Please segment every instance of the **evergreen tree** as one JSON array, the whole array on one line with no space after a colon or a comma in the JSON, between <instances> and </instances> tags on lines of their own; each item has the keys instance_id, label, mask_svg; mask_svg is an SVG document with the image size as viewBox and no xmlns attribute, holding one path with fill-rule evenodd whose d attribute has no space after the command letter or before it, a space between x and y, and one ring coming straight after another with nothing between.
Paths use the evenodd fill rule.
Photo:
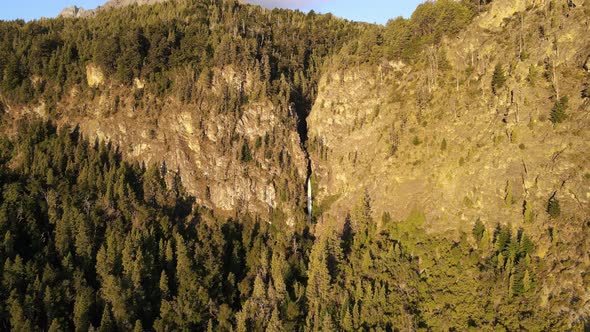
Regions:
<instances>
[{"instance_id":1,"label":"evergreen tree","mask_svg":"<svg viewBox=\"0 0 590 332\"><path fill-rule=\"evenodd\" d=\"M569 98L567 96L563 96L558 100L555 103L551 111L550 116L550 121L554 124L561 123L567 118L566 111L568 107Z\"/></svg>"},{"instance_id":2,"label":"evergreen tree","mask_svg":"<svg viewBox=\"0 0 590 332\"><path fill-rule=\"evenodd\" d=\"M556 193L554 193L549 200L547 206L547 212L552 218L556 218L560 216L561 212L560 202L559 201L556 196Z\"/></svg>"},{"instance_id":3,"label":"evergreen tree","mask_svg":"<svg viewBox=\"0 0 590 332\"><path fill-rule=\"evenodd\" d=\"M502 65L500 63L496 64L496 65L493 73L491 87L492 85L492 93L497 94L499 90L503 88L505 84L506 80L505 74Z\"/></svg>"}]
</instances>

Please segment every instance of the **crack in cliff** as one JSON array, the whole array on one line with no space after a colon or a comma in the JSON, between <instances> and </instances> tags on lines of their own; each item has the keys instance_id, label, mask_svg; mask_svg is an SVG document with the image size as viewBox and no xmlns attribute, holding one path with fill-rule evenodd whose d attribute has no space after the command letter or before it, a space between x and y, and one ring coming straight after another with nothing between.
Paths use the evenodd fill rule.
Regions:
<instances>
[{"instance_id":1,"label":"crack in cliff","mask_svg":"<svg viewBox=\"0 0 590 332\"><path fill-rule=\"evenodd\" d=\"M307 165L307 177L311 176L311 161L307 147L308 133L307 117L310 113L311 106L303 108L300 109L296 107L297 121L297 131L299 135L301 147L304 153L306 159Z\"/></svg>"},{"instance_id":2,"label":"crack in cliff","mask_svg":"<svg viewBox=\"0 0 590 332\"><path fill-rule=\"evenodd\" d=\"M306 192L308 184L311 178L312 172L312 164L310 156L307 145L308 137L308 129L307 118L311 112L312 104L311 99L301 98L294 103L295 107L295 112L297 119L297 130L300 140L300 145L305 157L306 161L306 177L305 182L303 185L304 192ZM311 210L309 210L310 205L309 201L310 199L308 197L307 210L311 221ZM308 194L310 196L312 195Z\"/></svg>"}]
</instances>

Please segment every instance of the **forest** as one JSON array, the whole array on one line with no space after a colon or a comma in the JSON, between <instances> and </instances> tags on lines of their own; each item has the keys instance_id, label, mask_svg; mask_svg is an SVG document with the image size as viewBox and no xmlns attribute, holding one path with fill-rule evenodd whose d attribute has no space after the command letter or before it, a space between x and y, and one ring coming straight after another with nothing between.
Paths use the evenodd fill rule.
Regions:
<instances>
[{"instance_id":1,"label":"forest","mask_svg":"<svg viewBox=\"0 0 590 332\"><path fill-rule=\"evenodd\" d=\"M3 330L28 331L44 330L153 331L191 330L258 331L308 330L319 331L392 330L541 329L561 329L564 325L559 315L533 305L537 272L544 268L542 262L531 256L535 245L525 233L507 226L488 229L479 221L471 234L463 234L459 241L428 236L420 230L425 217L418 211L399 223L385 214L379 218L372 213L370 195L365 195L344 222L344 229L334 229L331 237L316 239L305 226L302 230L289 230L251 215L220 219L207 209L194 205L177 178L167 182L164 175L170 172L165 165L147 165L123 162L117 148L103 142L89 142L74 128L58 129L49 122L22 122L17 139L1 139L0 172L3 193L0 198L1 268L0 326Z\"/></svg>"},{"instance_id":2,"label":"forest","mask_svg":"<svg viewBox=\"0 0 590 332\"><path fill-rule=\"evenodd\" d=\"M132 97L140 104L172 97L186 107L207 99L209 109L194 108L199 112L240 113L251 100L266 99L298 125L302 146L306 146L305 119L318 92L318 81L328 60L346 68L403 59L408 64L425 60L427 51L463 30L492 1L470 0L442 0L421 4L410 18L393 19L383 26L348 21L334 16L244 5L235 0L180 0L147 6L131 6L98 13L96 17L0 22L0 127L15 134L0 136L0 330L29 331L395 331L567 330L572 321L538 302L542 300L539 282L551 269L535 252L537 244L525 230L506 223L490 227L478 220L470 233L432 235L424 230L425 214L417 210L402 220L395 220L387 213L375 215L370 194L366 190L345 219L336 222L319 237L313 231L322 216L317 211L311 224L303 217L291 228L281 220L243 211L229 217L201 205L184 189L181 173L161 162L148 164L125 158L118 145L85 136L78 127L60 123L59 105L65 98L84 98L108 88L88 85L85 66L95 63L117 87L132 88L135 79L146 81L146 88ZM210 92L215 69L232 66L242 74L253 73L255 85L249 91L224 86L219 98ZM6 120L8 106L47 104L49 119L22 118L15 125ZM262 138L254 145L240 144L238 162L252 163L254 149L262 145ZM568 98L557 101L552 121L561 122ZM552 196L547 208L550 215L559 216L559 201ZM503 75L499 70L491 85L499 90ZM574 328L584 329L584 320L575 321Z\"/></svg>"}]
</instances>

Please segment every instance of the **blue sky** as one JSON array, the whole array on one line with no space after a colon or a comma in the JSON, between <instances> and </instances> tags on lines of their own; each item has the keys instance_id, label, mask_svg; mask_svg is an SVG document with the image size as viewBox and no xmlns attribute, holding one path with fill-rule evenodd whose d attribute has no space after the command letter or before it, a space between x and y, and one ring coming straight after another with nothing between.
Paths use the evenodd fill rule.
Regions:
<instances>
[{"instance_id":1,"label":"blue sky","mask_svg":"<svg viewBox=\"0 0 590 332\"><path fill-rule=\"evenodd\" d=\"M331 12L338 16L353 20L385 24L389 18L400 16L408 17L422 0L367 0L363 1L355 0L245 0L252 3L262 4L267 7L275 6L294 9L300 9L307 12L312 9L318 12L324 13ZM0 0L0 20L9 20L21 18L27 20L36 19L42 17L54 17L64 8L73 5L90 9L102 4L106 0Z\"/></svg>"}]
</instances>

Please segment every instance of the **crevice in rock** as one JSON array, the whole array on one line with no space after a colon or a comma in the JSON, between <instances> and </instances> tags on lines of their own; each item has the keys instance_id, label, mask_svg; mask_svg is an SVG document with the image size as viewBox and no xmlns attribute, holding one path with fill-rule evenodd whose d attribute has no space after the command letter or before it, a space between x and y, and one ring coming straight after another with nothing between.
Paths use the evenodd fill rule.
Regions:
<instances>
[{"instance_id":1,"label":"crevice in rock","mask_svg":"<svg viewBox=\"0 0 590 332\"><path fill-rule=\"evenodd\" d=\"M311 112L312 104L313 106L312 98L306 98L299 95L299 98L294 98L294 107L295 113L297 117L297 130L300 140L300 144L306 160L306 177L305 181L302 186L305 193L307 193L307 186L312 174L312 165L310 156L307 148L308 134L308 129L307 118ZM308 211L308 206L306 206L305 211Z\"/></svg>"}]
</instances>

